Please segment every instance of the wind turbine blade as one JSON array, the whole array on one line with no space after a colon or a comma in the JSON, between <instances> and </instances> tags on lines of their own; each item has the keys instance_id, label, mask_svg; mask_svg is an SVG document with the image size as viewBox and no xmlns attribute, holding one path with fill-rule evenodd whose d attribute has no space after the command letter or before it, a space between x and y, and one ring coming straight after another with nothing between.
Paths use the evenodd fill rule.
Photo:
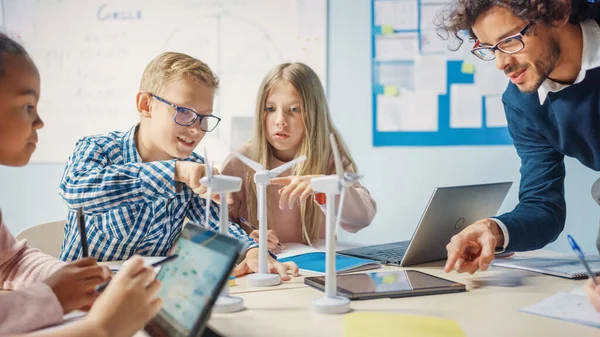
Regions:
<instances>
[{"instance_id":1,"label":"wind turbine blade","mask_svg":"<svg viewBox=\"0 0 600 337\"><path fill-rule=\"evenodd\" d=\"M211 199L212 189L209 187L207 191L207 195L205 201L206 199L205 206L205 228L207 229L211 229L210 222L210 215Z\"/></svg>"},{"instance_id":2,"label":"wind turbine blade","mask_svg":"<svg viewBox=\"0 0 600 337\"><path fill-rule=\"evenodd\" d=\"M336 217L335 232L336 240L337 238L337 234L339 230L341 222L341 218L345 197L346 188L345 185L342 189L341 193L339 206L338 211ZM336 200L332 201L335 202L335 201Z\"/></svg>"},{"instance_id":3,"label":"wind turbine blade","mask_svg":"<svg viewBox=\"0 0 600 337\"><path fill-rule=\"evenodd\" d=\"M251 168L255 171L259 171L264 170L264 167L260 164L245 156L237 152L233 152L233 155L245 164Z\"/></svg>"},{"instance_id":4,"label":"wind turbine blade","mask_svg":"<svg viewBox=\"0 0 600 337\"><path fill-rule=\"evenodd\" d=\"M279 176L281 174L296 164L301 162L307 159L307 157L303 155L303 156L298 157L293 160L282 165L269 171L269 177L272 178Z\"/></svg>"},{"instance_id":5,"label":"wind turbine blade","mask_svg":"<svg viewBox=\"0 0 600 337\"><path fill-rule=\"evenodd\" d=\"M346 172L344 175L344 181L351 185L357 182L364 177L364 175L355 173Z\"/></svg>"},{"instance_id":6,"label":"wind turbine blade","mask_svg":"<svg viewBox=\"0 0 600 337\"><path fill-rule=\"evenodd\" d=\"M344 172L338 147L335 137L333 133L331 133L330 136L330 143L332 147L332 151L334 156L334 161L335 165L336 173L341 182L344 177Z\"/></svg>"},{"instance_id":7,"label":"wind turbine blade","mask_svg":"<svg viewBox=\"0 0 600 337\"><path fill-rule=\"evenodd\" d=\"M213 168L208 158L206 148L205 146L204 151L204 156L206 171L206 176L208 177L209 183L211 183L212 185Z\"/></svg>"}]
</instances>

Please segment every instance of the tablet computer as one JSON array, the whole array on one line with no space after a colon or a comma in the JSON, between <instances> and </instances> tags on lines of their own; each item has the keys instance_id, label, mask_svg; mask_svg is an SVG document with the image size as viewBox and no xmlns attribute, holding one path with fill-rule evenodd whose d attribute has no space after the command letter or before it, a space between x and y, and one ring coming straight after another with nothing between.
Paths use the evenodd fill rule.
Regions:
<instances>
[{"instance_id":1,"label":"tablet computer","mask_svg":"<svg viewBox=\"0 0 600 337\"><path fill-rule=\"evenodd\" d=\"M163 300L162 308L144 329L151 337L186 337L207 335L208 330L206 325L215 302L226 283L231 272L243 249L243 244L234 238L211 231L188 222L169 254L178 254L178 258L163 265L156 278L162 282L162 286L158 294Z\"/></svg>"},{"instance_id":2,"label":"tablet computer","mask_svg":"<svg viewBox=\"0 0 600 337\"><path fill-rule=\"evenodd\" d=\"M405 271L395 271L385 272L363 273L340 275L337 276L337 292L339 296L343 296L353 300L405 297L461 292L466 291L466 285L413 270ZM305 278L304 283L320 290L324 291L324 276Z\"/></svg>"}]
</instances>

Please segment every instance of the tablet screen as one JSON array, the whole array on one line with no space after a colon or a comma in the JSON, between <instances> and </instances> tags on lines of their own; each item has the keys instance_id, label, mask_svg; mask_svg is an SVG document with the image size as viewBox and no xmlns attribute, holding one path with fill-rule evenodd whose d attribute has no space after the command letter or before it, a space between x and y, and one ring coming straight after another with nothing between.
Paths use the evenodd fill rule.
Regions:
<instances>
[{"instance_id":1,"label":"tablet screen","mask_svg":"<svg viewBox=\"0 0 600 337\"><path fill-rule=\"evenodd\" d=\"M338 293L349 295L381 294L387 296L395 294L409 293L413 292L418 293L422 293L431 290L439 291L445 289L452 291L460 289L464 289L464 285L451 281L416 271L411 270L407 271L400 271L352 274L342 275L337 275L337 285ZM313 277L307 283L312 282L320 288L324 285L324 277Z\"/></svg>"},{"instance_id":2,"label":"tablet screen","mask_svg":"<svg viewBox=\"0 0 600 337\"><path fill-rule=\"evenodd\" d=\"M182 238L178 240L173 253L179 255L178 259L169 264L165 265L157 277L163 284L158 296L164 300L162 308L168 315L171 325L178 328L184 334L188 334L193 327L202 310L203 310L219 280L226 271L228 266L224 263L227 257L220 253Z\"/></svg>"},{"instance_id":3,"label":"tablet screen","mask_svg":"<svg viewBox=\"0 0 600 337\"><path fill-rule=\"evenodd\" d=\"M163 266L157 277L163 284L157 296L163 299L163 304L159 313L153 321L161 327L163 334L156 333L152 335L180 336L191 336L198 321L207 315L221 289L221 285L225 282L238 255L240 245L232 244L232 239L210 231L197 231L192 233L186 226L186 230L177 240L170 254L179 254L178 258Z\"/></svg>"}]
</instances>

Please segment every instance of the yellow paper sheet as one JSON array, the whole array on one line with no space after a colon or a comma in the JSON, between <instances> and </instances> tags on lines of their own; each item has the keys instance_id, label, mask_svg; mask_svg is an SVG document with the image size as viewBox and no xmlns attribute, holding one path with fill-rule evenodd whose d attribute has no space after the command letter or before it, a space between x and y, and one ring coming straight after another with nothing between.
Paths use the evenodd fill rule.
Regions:
<instances>
[{"instance_id":1,"label":"yellow paper sheet","mask_svg":"<svg viewBox=\"0 0 600 337\"><path fill-rule=\"evenodd\" d=\"M463 62L462 65L461 69L462 73L468 74L472 74L475 72L475 68L474 64L465 62Z\"/></svg>"},{"instance_id":2,"label":"yellow paper sheet","mask_svg":"<svg viewBox=\"0 0 600 337\"><path fill-rule=\"evenodd\" d=\"M387 25L382 25L381 28L381 34L387 35L388 34L392 34L394 33L394 29L393 26Z\"/></svg>"},{"instance_id":3,"label":"yellow paper sheet","mask_svg":"<svg viewBox=\"0 0 600 337\"><path fill-rule=\"evenodd\" d=\"M384 95L389 96L395 96L399 95L399 91L397 87L392 85L393 86L385 86L384 89Z\"/></svg>"},{"instance_id":4,"label":"yellow paper sheet","mask_svg":"<svg viewBox=\"0 0 600 337\"><path fill-rule=\"evenodd\" d=\"M457 322L450 320L425 316L390 313L376 312L355 312L349 314L344 317L344 337L360 337L369 336L378 337L399 336L422 337L435 337L439 336L452 337L466 337Z\"/></svg>"}]
</instances>

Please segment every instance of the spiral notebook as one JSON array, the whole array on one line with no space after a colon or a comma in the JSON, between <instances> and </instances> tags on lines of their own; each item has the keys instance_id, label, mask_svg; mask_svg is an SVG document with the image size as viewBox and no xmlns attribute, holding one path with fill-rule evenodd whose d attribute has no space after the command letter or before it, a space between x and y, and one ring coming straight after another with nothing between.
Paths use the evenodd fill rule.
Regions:
<instances>
[{"instance_id":1,"label":"spiral notebook","mask_svg":"<svg viewBox=\"0 0 600 337\"><path fill-rule=\"evenodd\" d=\"M499 259L493 261L491 265L498 267L517 269L529 271L571 279L584 279L588 277L585 268L576 256L571 258L521 258ZM600 276L600 256L596 255L585 255L590 268L595 275Z\"/></svg>"}]
</instances>

